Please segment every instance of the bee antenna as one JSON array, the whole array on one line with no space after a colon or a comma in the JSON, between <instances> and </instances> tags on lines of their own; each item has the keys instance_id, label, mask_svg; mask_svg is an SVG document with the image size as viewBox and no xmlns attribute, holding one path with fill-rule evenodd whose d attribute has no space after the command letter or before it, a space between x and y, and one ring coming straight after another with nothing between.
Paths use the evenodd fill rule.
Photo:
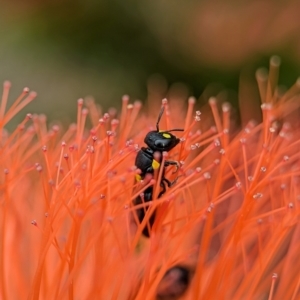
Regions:
<instances>
[{"instance_id":1,"label":"bee antenna","mask_svg":"<svg viewBox=\"0 0 300 300\"><path fill-rule=\"evenodd\" d=\"M159 114L156 125L157 132L159 132L159 125L162 115L164 111L164 106L162 106L162 107Z\"/></svg>"},{"instance_id":2,"label":"bee antenna","mask_svg":"<svg viewBox=\"0 0 300 300\"><path fill-rule=\"evenodd\" d=\"M168 130L167 132L178 131L184 131L184 129L170 129L172 130Z\"/></svg>"}]
</instances>

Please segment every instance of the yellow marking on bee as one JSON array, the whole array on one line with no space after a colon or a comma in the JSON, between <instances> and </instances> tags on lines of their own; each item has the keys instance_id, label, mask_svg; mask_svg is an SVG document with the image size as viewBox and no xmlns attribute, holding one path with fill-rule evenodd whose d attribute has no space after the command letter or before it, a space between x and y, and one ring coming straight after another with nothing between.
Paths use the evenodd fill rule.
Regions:
<instances>
[{"instance_id":1,"label":"yellow marking on bee","mask_svg":"<svg viewBox=\"0 0 300 300\"><path fill-rule=\"evenodd\" d=\"M171 135L167 133L163 133L163 136L166 138L171 138Z\"/></svg>"},{"instance_id":2,"label":"yellow marking on bee","mask_svg":"<svg viewBox=\"0 0 300 300\"><path fill-rule=\"evenodd\" d=\"M152 168L154 169L158 169L160 167L160 163L153 159L152 164Z\"/></svg>"},{"instance_id":3,"label":"yellow marking on bee","mask_svg":"<svg viewBox=\"0 0 300 300\"><path fill-rule=\"evenodd\" d=\"M136 181L141 181L142 179L142 177L138 174L136 174L135 177Z\"/></svg>"}]
</instances>

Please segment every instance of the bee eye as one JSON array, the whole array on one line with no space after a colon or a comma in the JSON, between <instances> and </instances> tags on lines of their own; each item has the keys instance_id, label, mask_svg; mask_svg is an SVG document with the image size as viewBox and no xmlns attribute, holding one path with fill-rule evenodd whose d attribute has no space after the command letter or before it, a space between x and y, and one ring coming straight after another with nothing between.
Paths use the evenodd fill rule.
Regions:
<instances>
[{"instance_id":1,"label":"bee eye","mask_svg":"<svg viewBox=\"0 0 300 300\"><path fill-rule=\"evenodd\" d=\"M166 144L166 140L160 139L161 140L156 140L155 142L155 146L162 148L164 148L165 147L167 143Z\"/></svg>"}]
</instances>

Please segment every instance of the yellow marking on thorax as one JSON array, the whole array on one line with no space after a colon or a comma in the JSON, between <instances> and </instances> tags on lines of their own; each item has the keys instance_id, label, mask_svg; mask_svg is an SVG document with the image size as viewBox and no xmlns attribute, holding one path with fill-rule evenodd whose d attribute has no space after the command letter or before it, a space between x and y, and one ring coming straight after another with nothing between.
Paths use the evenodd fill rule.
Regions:
<instances>
[{"instance_id":1,"label":"yellow marking on thorax","mask_svg":"<svg viewBox=\"0 0 300 300\"><path fill-rule=\"evenodd\" d=\"M135 177L136 181L141 181L142 179L142 177L138 174L136 174Z\"/></svg>"},{"instance_id":2,"label":"yellow marking on thorax","mask_svg":"<svg viewBox=\"0 0 300 300\"><path fill-rule=\"evenodd\" d=\"M159 168L160 167L160 163L153 159L152 163L152 167L154 170Z\"/></svg>"}]
</instances>

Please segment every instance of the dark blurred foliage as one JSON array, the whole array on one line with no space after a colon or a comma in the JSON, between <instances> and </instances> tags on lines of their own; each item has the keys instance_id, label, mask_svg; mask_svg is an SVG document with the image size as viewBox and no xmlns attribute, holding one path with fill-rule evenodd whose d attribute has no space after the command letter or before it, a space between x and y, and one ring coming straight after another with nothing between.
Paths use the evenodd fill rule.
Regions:
<instances>
[{"instance_id":1,"label":"dark blurred foliage","mask_svg":"<svg viewBox=\"0 0 300 300\"><path fill-rule=\"evenodd\" d=\"M227 1L215 1L127 0L91 0L21 1L3 3L1 30L5 37L1 42L11 46L6 48L0 43L0 53L7 64L0 73L2 79L10 76L19 84L22 80L24 85L30 84L36 89L43 104L36 109L58 118L65 114L73 118L75 114L74 100L91 93L105 108L118 102L124 92L143 101L147 96L147 79L154 73L162 74L170 85L176 82L184 82L189 88L189 94L199 97L207 85L213 82L220 83L226 89L238 90L241 69L254 81L255 70L261 66L268 66L269 57L274 54L279 54L284 60L280 75L280 83L291 85L299 74L299 54L300 44L298 34L300 26L296 12L300 1ZM21 78L14 78L14 72L19 73ZM20 63L28 60L28 65Z\"/></svg>"}]
</instances>

